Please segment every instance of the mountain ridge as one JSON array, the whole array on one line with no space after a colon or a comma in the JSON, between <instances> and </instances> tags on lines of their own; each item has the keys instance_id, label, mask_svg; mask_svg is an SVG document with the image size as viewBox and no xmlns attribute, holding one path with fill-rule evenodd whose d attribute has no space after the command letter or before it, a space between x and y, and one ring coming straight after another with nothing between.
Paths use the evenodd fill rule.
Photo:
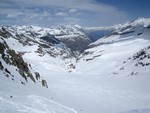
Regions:
<instances>
[{"instance_id":1,"label":"mountain ridge","mask_svg":"<svg viewBox=\"0 0 150 113\"><path fill-rule=\"evenodd\" d=\"M57 64L55 68L60 67L60 70L64 70L68 72L82 72L82 65L86 65L93 66L90 62L94 62L98 59L102 59L104 51L110 51L105 48L101 49L102 47L115 45L118 43L134 42L141 40L143 41L144 46L139 47L139 49L133 50L132 54L121 62L127 62L126 59L133 57L134 59L135 54L143 50L146 55L146 50L149 46L149 40L148 36L150 35L150 19L139 18L135 20L121 25L116 25L113 27L89 28L90 29L83 28L78 25L71 25L63 26L52 28L44 28L36 26L5 26L1 27L0 31L1 39L1 48L9 46L14 52L19 53L22 59L26 58L29 63L33 61L27 56L31 54L39 59L41 59L40 62L45 58L49 63L52 59L54 63L47 64L45 65L52 66L56 63ZM107 33L104 31L99 39L92 41L90 37L96 32L100 32L101 35L101 30L107 30ZM140 65L148 67L149 65L149 54L147 53L146 57L148 58L146 63L138 61L135 65ZM34 72L34 77L31 76L33 81L35 82L36 75L35 74L37 71ZM88 67L85 72L89 72L93 73L94 71L89 71ZM112 76L117 71L111 70L114 72L110 72ZM9 72L9 69L6 68L4 72ZM23 49L16 48L18 45ZM1 68L4 67L1 61ZM120 65L120 70L123 64L118 64ZM57 63L55 58L59 59ZM135 42L135 47L138 45ZM97 71L98 69L96 66L95 68ZM24 77L27 81L26 75ZM91 35L87 34L91 32ZM1 54L5 54L2 51ZM3 43L6 44L8 45L3 45ZM50 59L49 61L49 57L51 57ZM42 65L44 64L39 64ZM29 76L28 70L28 75Z\"/></svg>"}]
</instances>

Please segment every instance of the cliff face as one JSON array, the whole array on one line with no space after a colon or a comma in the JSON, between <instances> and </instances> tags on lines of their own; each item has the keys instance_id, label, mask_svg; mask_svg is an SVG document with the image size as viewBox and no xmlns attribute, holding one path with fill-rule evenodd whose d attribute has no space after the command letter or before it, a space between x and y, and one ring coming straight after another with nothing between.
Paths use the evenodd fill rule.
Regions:
<instances>
[{"instance_id":1,"label":"cliff face","mask_svg":"<svg viewBox=\"0 0 150 113\"><path fill-rule=\"evenodd\" d=\"M38 72L34 72L32 69L31 64L28 63L24 61L24 60L21 53L20 53L9 47L9 46L5 40L9 40L10 37L12 37L11 33L10 33L3 28L3 29L0 30L0 57L1 55L0 63L0 67L1 73L7 77L13 80L14 81L19 77L17 76L21 76L18 78L20 78L20 82L23 84L28 83L26 82L31 81L35 83L38 82L40 83L41 81L41 85L48 87L49 86L45 85L46 83L45 79L43 83L43 81L40 77L40 73L39 75L39 79L35 79L35 77Z\"/></svg>"}]
</instances>

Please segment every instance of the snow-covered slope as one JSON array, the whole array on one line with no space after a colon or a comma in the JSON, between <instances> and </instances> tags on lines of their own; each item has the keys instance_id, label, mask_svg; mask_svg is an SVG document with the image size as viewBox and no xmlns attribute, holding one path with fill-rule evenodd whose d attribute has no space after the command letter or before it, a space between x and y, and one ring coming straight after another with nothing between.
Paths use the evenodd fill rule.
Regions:
<instances>
[{"instance_id":1,"label":"snow-covered slope","mask_svg":"<svg viewBox=\"0 0 150 113\"><path fill-rule=\"evenodd\" d=\"M91 40L87 35L85 31L78 25L68 25L64 26L48 28L44 28L36 26L16 26L8 27L8 29L14 32L14 31L21 33L26 34L33 37L42 37L48 34L52 36L53 36L58 39L65 44L71 49L74 51L76 51L80 52L84 50L88 45L91 41Z\"/></svg>"},{"instance_id":2,"label":"snow-covered slope","mask_svg":"<svg viewBox=\"0 0 150 113\"><path fill-rule=\"evenodd\" d=\"M53 36L49 34L43 34L39 35L35 32L28 32L21 27L13 27L4 27L0 28L0 84L1 82L0 89L0 112L3 113L55 113L76 113L76 111L71 108L65 106L54 100L53 99L55 95L52 95L50 90L48 89L49 85L46 76L53 73L67 73L74 66L71 63L71 59L75 59L75 55L68 47Z\"/></svg>"},{"instance_id":3,"label":"snow-covered slope","mask_svg":"<svg viewBox=\"0 0 150 113\"><path fill-rule=\"evenodd\" d=\"M37 33L24 31L23 28L15 27L2 27L0 30L0 46L1 52L0 50L1 60L0 58L1 73L10 78L13 80L17 78L20 83L24 83L29 80L26 78L29 78L34 82L36 83L36 79L43 84L44 84L45 80L41 79L40 75L44 75L42 74L47 72L43 69L48 69L48 71L58 72L59 71L63 71L68 72L73 66L70 60L75 58L75 53L71 51L68 47L53 36L49 34L45 34L37 35ZM20 76L21 74L20 80L19 78L14 76ZM24 80L21 79L24 78ZM40 70L40 74L39 73Z\"/></svg>"},{"instance_id":4,"label":"snow-covered slope","mask_svg":"<svg viewBox=\"0 0 150 113\"><path fill-rule=\"evenodd\" d=\"M139 38L137 37L141 35L147 35L145 34L149 35L150 23L150 19L140 18L137 19L133 21L129 22L128 22L124 24L116 25L114 26L114 30L107 34L102 38L101 38L95 42L90 44L89 47L95 46L103 44L107 43L105 44L107 44L118 41L123 40L128 38L128 39L133 37L137 38L135 37Z\"/></svg>"},{"instance_id":5,"label":"snow-covered slope","mask_svg":"<svg viewBox=\"0 0 150 113\"><path fill-rule=\"evenodd\" d=\"M29 84L19 85L21 84L17 81L13 81L9 79L8 79L0 74L0 84L1 82L0 89L0 112L3 113L78 113L72 108L70 108L63 105L57 102L57 100L55 100L54 96L57 97L52 92L52 91L46 88L36 85L31 82L27 83ZM16 75L15 77L17 77Z\"/></svg>"},{"instance_id":6,"label":"snow-covered slope","mask_svg":"<svg viewBox=\"0 0 150 113\"><path fill-rule=\"evenodd\" d=\"M25 84L31 81L35 83L39 83L43 85L44 86L48 87L46 81L47 80L43 80L38 72L33 69L32 68L30 63L25 62L25 61L22 57L21 53L17 52L13 49L9 47L7 43L4 39L0 37L0 58L1 56L0 63L0 71L1 69L0 74L3 76L5 76L13 81L16 81L22 84Z\"/></svg>"},{"instance_id":7,"label":"snow-covered slope","mask_svg":"<svg viewBox=\"0 0 150 113\"><path fill-rule=\"evenodd\" d=\"M88 49L85 50L85 51L80 57L77 64L78 69L76 70L83 70L83 72L98 73L102 73L99 75L114 76L126 76L133 75L136 73L138 75L149 75L150 72L148 71L149 67L150 60L149 57L149 49L148 49L150 45L150 30L149 25L150 27L150 21L146 19L140 18L139 19L132 22L127 23L116 29L116 30L93 43L90 44ZM140 57L144 57L143 59L141 58L135 58L136 55ZM141 67L140 64L141 62L145 62L141 64ZM140 53L143 52L144 50L144 53ZM144 56L141 55L145 54L144 55Z\"/></svg>"},{"instance_id":8,"label":"snow-covered slope","mask_svg":"<svg viewBox=\"0 0 150 113\"><path fill-rule=\"evenodd\" d=\"M85 48L79 47L78 51L82 52L84 50L84 52L80 54L66 43L63 41L64 39L71 40L70 44L72 45L71 41L78 44L75 46L85 43L85 40L90 40L89 35L86 31L79 26L63 26L55 28L43 28L35 26L5 26L0 28L0 106L0 112L5 113L80 113L149 113L150 105L150 69L150 23L149 19L140 18L136 20L122 25L113 26L113 29L105 29L107 33L103 32L98 40L85 46ZM95 31L100 31L104 29L93 28L88 30L92 33ZM81 39L84 39L83 43ZM84 49L88 47L88 49Z\"/></svg>"},{"instance_id":9,"label":"snow-covered slope","mask_svg":"<svg viewBox=\"0 0 150 113\"><path fill-rule=\"evenodd\" d=\"M137 109L124 112L121 113L150 113L150 109L146 108L148 109L144 108L146 109Z\"/></svg>"},{"instance_id":10,"label":"snow-covered slope","mask_svg":"<svg viewBox=\"0 0 150 113\"><path fill-rule=\"evenodd\" d=\"M137 18L136 20L129 22L128 22L124 24L120 24L112 26L104 27L88 27L83 29L87 35L91 40L95 41L105 36L108 36L112 34L113 32L113 34L117 34L117 31L121 31L120 30L125 32L122 32L122 34L120 33L122 35L124 34L131 33L136 30L139 29L138 32L139 30L139 34L137 35L141 35L140 30L142 33L142 28L139 28L143 26L145 27L149 27L150 19L146 19L141 17ZM125 30L126 28L126 32ZM130 29L130 32L129 31Z\"/></svg>"}]
</instances>

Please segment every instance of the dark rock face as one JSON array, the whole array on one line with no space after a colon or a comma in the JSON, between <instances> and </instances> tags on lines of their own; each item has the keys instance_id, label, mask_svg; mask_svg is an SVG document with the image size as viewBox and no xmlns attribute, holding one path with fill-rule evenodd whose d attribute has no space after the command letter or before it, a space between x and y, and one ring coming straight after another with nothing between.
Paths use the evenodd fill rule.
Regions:
<instances>
[{"instance_id":1,"label":"dark rock face","mask_svg":"<svg viewBox=\"0 0 150 113\"><path fill-rule=\"evenodd\" d=\"M3 38L7 38L12 35L3 27L2 27L0 31L0 36L2 36Z\"/></svg>"},{"instance_id":2,"label":"dark rock face","mask_svg":"<svg viewBox=\"0 0 150 113\"><path fill-rule=\"evenodd\" d=\"M42 80L42 86L49 88L48 87L46 80Z\"/></svg>"},{"instance_id":3,"label":"dark rock face","mask_svg":"<svg viewBox=\"0 0 150 113\"><path fill-rule=\"evenodd\" d=\"M61 42L56 38L55 37L55 36L48 34L46 36L40 37L42 39L47 42L51 44L59 44Z\"/></svg>"},{"instance_id":4,"label":"dark rock face","mask_svg":"<svg viewBox=\"0 0 150 113\"><path fill-rule=\"evenodd\" d=\"M135 68L131 70L135 70L129 74L130 76L137 75L140 73L140 70L137 69L142 68L149 69L150 65L150 46L146 47L148 48L141 49L139 52L135 53L132 57L130 57L125 61L123 61L123 66L118 70L121 71L128 69L128 64L131 64L132 63L134 67L132 68Z\"/></svg>"},{"instance_id":5,"label":"dark rock face","mask_svg":"<svg viewBox=\"0 0 150 113\"><path fill-rule=\"evenodd\" d=\"M147 29L150 29L150 25L149 26L148 24Z\"/></svg>"},{"instance_id":6,"label":"dark rock face","mask_svg":"<svg viewBox=\"0 0 150 113\"><path fill-rule=\"evenodd\" d=\"M40 80L40 74L37 72L35 72L36 78L36 80Z\"/></svg>"},{"instance_id":7,"label":"dark rock face","mask_svg":"<svg viewBox=\"0 0 150 113\"><path fill-rule=\"evenodd\" d=\"M4 68L0 60L0 70L3 70Z\"/></svg>"},{"instance_id":8,"label":"dark rock face","mask_svg":"<svg viewBox=\"0 0 150 113\"><path fill-rule=\"evenodd\" d=\"M29 77L34 83L35 81L35 80L33 76L30 72L29 67L28 69L28 64L25 62L24 61L21 55L22 54L16 53L13 49L12 51L4 40L3 39L4 43L0 43L0 51L1 49L0 54L2 55L2 59L6 62L6 64L12 65L18 68L18 71L21 76L27 81L27 77ZM5 69L5 73L6 71L9 75L11 73L7 70L9 69ZM4 53L6 52L7 54Z\"/></svg>"},{"instance_id":9,"label":"dark rock face","mask_svg":"<svg viewBox=\"0 0 150 113\"><path fill-rule=\"evenodd\" d=\"M136 59L144 60L143 59L147 57L146 52L143 50L140 51L133 56L134 61Z\"/></svg>"},{"instance_id":10,"label":"dark rock face","mask_svg":"<svg viewBox=\"0 0 150 113\"><path fill-rule=\"evenodd\" d=\"M137 60L138 62L134 65L137 66L144 66L142 67L146 66L150 66L150 56L149 49L150 51L150 46L145 49L143 49L135 54L134 53L133 60ZM147 59L147 62L144 62L144 59Z\"/></svg>"},{"instance_id":11,"label":"dark rock face","mask_svg":"<svg viewBox=\"0 0 150 113\"><path fill-rule=\"evenodd\" d=\"M131 34L129 33L134 33L136 31L128 31L127 32L123 32L119 35Z\"/></svg>"},{"instance_id":12,"label":"dark rock face","mask_svg":"<svg viewBox=\"0 0 150 113\"><path fill-rule=\"evenodd\" d=\"M74 36L76 37L66 38L60 38L61 41L67 45L67 47L71 48L74 52L75 51L83 52L91 42L91 40L89 39L84 38L84 36Z\"/></svg>"},{"instance_id":13,"label":"dark rock face","mask_svg":"<svg viewBox=\"0 0 150 113\"><path fill-rule=\"evenodd\" d=\"M0 56L1 56L3 61L8 65L9 65L13 66L17 68L16 70L13 70L20 74L20 76L22 76L26 81L27 83L29 79L33 81L35 84L36 82L36 80L40 82L43 82L41 83L42 85L43 86L44 86L48 88L48 86L46 80L43 81L43 80L40 81L40 74L37 72L36 72L33 74L32 75L29 65L28 67L28 63L26 63L22 57L22 55L11 49L10 48L7 44L5 40L2 37L1 39L2 41L0 43ZM12 78L12 80L14 80L14 76L15 76L17 75L12 75L11 70L10 72L9 68L5 68L3 64L2 65L2 61L0 61L0 71L1 69L4 73L4 74L8 79L10 75ZM21 84L25 85L24 81L23 83L22 81ZM35 73L35 77L34 76ZM36 77L36 79L34 78Z\"/></svg>"}]
</instances>

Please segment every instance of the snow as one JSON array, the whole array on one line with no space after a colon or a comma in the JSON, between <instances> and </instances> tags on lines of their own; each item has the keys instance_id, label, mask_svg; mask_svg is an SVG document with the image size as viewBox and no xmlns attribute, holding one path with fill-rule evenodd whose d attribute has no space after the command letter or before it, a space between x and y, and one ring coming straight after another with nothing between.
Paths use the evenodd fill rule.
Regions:
<instances>
[{"instance_id":1,"label":"snow","mask_svg":"<svg viewBox=\"0 0 150 113\"><path fill-rule=\"evenodd\" d=\"M121 112L124 113L150 113L150 109L146 108L148 109L144 108L146 109L141 109L133 110L125 112Z\"/></svg>"},{"instance_id":2,"label":"snow","mask_svg":"<svg viewBox=\"0 0 150 113\"><path fill-rule=\"evenodd\" d=\"M149 77L143 78L145 77L125 78L107 79L103 79L91 78L93 77L88 78L89 76L85 74L86 75L80 75L73 77L66 77L64 76L59 79L59 77L55 78L53 76L53 78L50 83L50 88L56 91L59 96L60 97L64 98L64 101L67 101L67 105L71 105L76 107L73 107L77 110L81 110L86 113L90 113L92 112L97 113L101 112L110 113L115 113L126 110L130 109L146 107L149 107L149 97L150 99L149 92L149 85L147 84L149 80ZM144 82L146 84L140 84ZM144 80L147 79L146 81ZM52 83L55 82L57 83ZM55 84L54 86L52 85Z\"/></svg>"},{"instance_id":3,"label":"snow","mask_svg":"<svg viewBox=\"0 0 150 113\"><path fill-rule=\"evenodd\" d=\"M20 83L15 83L12 81L11 81L8 79L1 76L0 77L1 86L0 89L0 112L3 113L40 113L76 113L76 111L71 108L69 108L58 103L54 101L50 98L49 99L47 98L48 94L46 89L38 87L36 87L30 84L25 86L18 84Z\"/></svg>"},{"instance_id":4,"label":"snow","mask_svg":"<svg viewBox=\"0 0 150 113\"><path fill-rule=\"evenodd\" d=\"M140 17L132 21L126 22L125 24L121 24L112 26L112 28L119 29L124 28L130 25L133 26L137 26L144 25L142 26L147 27L150 23L150 19L148 18L147 18Z\"/></svg>"},{"instance_id":5,"label":"snow","mask_svg":"<svg viewBox=\"0 0 150 113\"><path fill-rule=\"evenodd\" d=\"M139 39L132 39L124 41L122 41L110 44L106 44L99 46L94 47L96 48L91 48L85 51L86 52L93 52L92 54L86 55L82 57L81 58L78 62L76 71L81 71L85 73L98 73L102 76L104 76L103 74L105 73L106 76L111 76L113 72L114 72L117 67L118 66L119 66L132 55L140 50L142 49L140 48L147 48L145 47L149 46L150 42L149 40L146 40L138 38ZM88 60L86 59L94 59L92 60L86 61ZM95 57L95 56L99 56L100 57ZM118 75L121 76L123 75Z\"/></svg>"},{"instance_id":6,"label":"snow","mask_svg":"<svg viewBox=\"0 0 150 113\"><path fill-rule=\"evenodd\" d=\"M10 48L15 50L17 52L25 52L23 58L26 62L31 64L32 69L31 71L35 72L39 72L42 78L46 80L48 84L48 88L43 87L37 83L30 81L24 85L20 84L20 80L23 81L23 79L20 75L13 70L17 69L14 66L8 65L0 58L0 60L5 67L10 69L15 76L15 80L13 81L10 79L5 77L3 72L0 70L0 112L3 113L150 113L150 75L149 66L145 67L135 67L135 63L137 63L137 60L133 60L132 58L137 52L150 46L149 31L143 31L143 35L137 36L137 34L142 29L140 28L133 33L129 34L121 35L124 31L116 30L121 34L107 36L100 39L93 43L94 47L91 47L85 50L88 54L82 54L78 60L74 58L63 59L61 56L69 53L69 49L62 44L58 45L54 45L47 49L42 48L44 53L41 57L41 54L36 52L39 47L40 40L38 38L35 40L39 43L33 43L32 45L23 45L16 39L12 37L5 39ZM15 32L24 33L26 29L27 31L32 29L32 30L41 34L40 36L43 35L49 31L53 32L53 28L42 28L34 26L30 27L25 26L23 27L17 27L18 31ZM142 18L131 23L130 24L148 25L149 20L145 21ZM55 57L50 56L47 52L48 50L54 53L59 54ZM55 33L59 33L60 29L66 29L62 26L61 28L54 29ZM76 65L74 70L67 67L71 64ZM66 53L62 55L59 52L65 48ZM74 27L72 27L73 31L77 28L81 29L79 25ZM149 62L149 59L144 59L143 62ZM74 36L70 30L69 36ZM135 73L137 72L137 75L131 75L132 72ZM124 71L119 69L124 66ZM125 32L132 30L130 29L126 29ZM149 54L149 50L146 50L146 53ZM4 41L0 39L0 43ZM32 39L34 37L28 37Z\"/></svg>"},{"instance_id":7,"label":"snow","mask_svg":"<svg viewBox=\"0 0 150 113\"><path fill-rule=\"evenodd\" d=\"M55 74L49 73L46 77L47 82L48 80L49 89L44 88L31 84L21 85L8 79L1 76L0 81L1 85L0 90L0 111L6 113L12 112L13 113L92 113L90 112L99 113L117 113L134 109L150 108L150 92L149 88L150 88L149 82L150 78L149 76L141 76L121 78L102 78L98 79L90 76L87 74ZM10 98L11 95L14 98Z\"/></svg>"}]
</instances>

